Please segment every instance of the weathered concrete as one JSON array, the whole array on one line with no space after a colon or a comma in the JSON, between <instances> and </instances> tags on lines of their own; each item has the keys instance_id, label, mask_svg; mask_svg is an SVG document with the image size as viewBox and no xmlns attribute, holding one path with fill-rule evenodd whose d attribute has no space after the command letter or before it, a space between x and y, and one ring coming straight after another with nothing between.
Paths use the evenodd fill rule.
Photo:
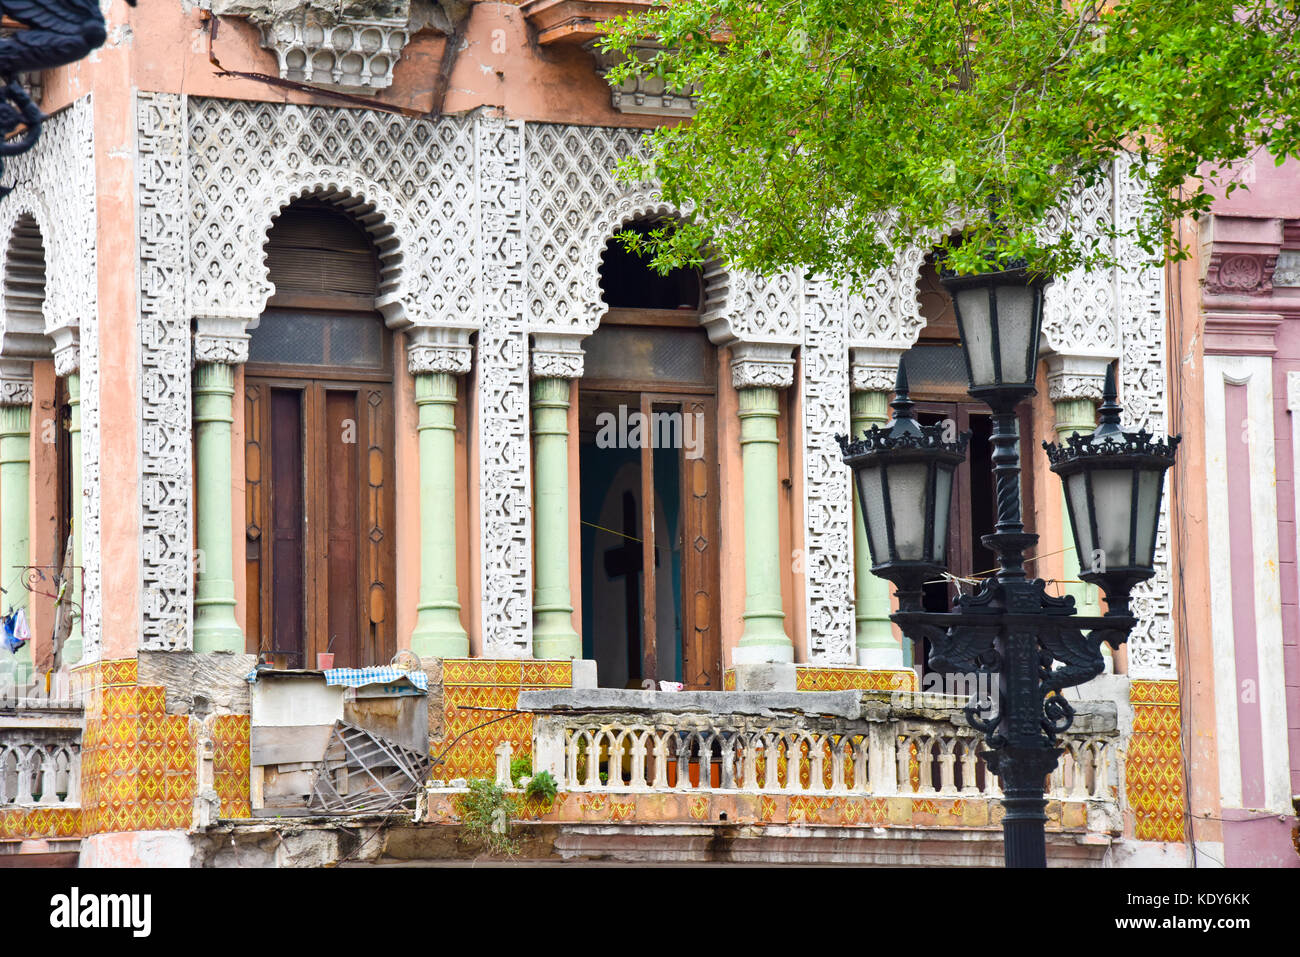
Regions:
<instances>
[{"instance_id":1,"label":"weathered concrete","mask_svg":"<svg viewBox=\"0 0 1300 957\"><path fill-rule=\"evenodd\" d=\"M795 692L797 685L797 672L794 663L769 662L748 664L738 661L734 667L737 692Z\"/></svg>"},{"instance_id":2,"label":"weathered concrete","mask_svg":"<svg viewBox=\"0 0 1300 957\"><path fill-rule=\"evenodd\" d=\"M142 686L158 685L166 688L166 711L171 714L186 714L201 718L211 714L248 714L250 710L250 687L245 677L256 665L256 655L217 652L201 653L186 651L160 651L140 650L138 657L138 683Z\"/></svg>"},{"instance_id":3,"label":"weathered concrete","mask_svg":"<svg viewBox=\"0 0 1300 957\"><path fill-rule=\"evenodd\" d=\"M625 712L657 712L771 716L787 714L821 715L855 720L861 715L860 691L830 692L663 692L615 689L575 689L525 690L520 692L518 708L527 711L582 711L601 710Z\"/></svg>"}]
</instances>

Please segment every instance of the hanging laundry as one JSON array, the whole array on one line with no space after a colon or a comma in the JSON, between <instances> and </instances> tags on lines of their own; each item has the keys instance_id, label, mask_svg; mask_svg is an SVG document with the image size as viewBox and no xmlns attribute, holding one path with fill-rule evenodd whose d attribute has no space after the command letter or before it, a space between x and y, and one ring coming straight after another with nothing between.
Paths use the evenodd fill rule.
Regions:
<instances>
[{"instance_id":1,"label":"hanging laundry","mask_svg":"<svg viewBox=\"0 0 1300 957\"><path fill-rule=\"evenodd\" d=\"M15 654L25 645L30 638L30 632L26 619L24 609L11 609L0 621L3 626L4 645L7 650Z\"/></svg>"}]
</instances>

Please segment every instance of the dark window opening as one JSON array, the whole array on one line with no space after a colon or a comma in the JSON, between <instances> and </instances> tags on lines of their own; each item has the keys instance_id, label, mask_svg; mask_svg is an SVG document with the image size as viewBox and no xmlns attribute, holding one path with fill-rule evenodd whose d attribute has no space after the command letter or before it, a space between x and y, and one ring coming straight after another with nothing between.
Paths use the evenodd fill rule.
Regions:
<instances>
[{"instance_id":1,"label":"dark window opening","mask_svg":"<svg viewBox=\"0 0 1300 957\"><path fill-rule=\"evenodd\" d=\"M621 241L614 237L606 246L600 270L600 282L605 303L612 308L632 308L678 310L698 310L701 305L701 275L698 269L682 268L673 270L666 275L660 275L651 267L649 258L627 250ZM645 235L655 227L657 223L632 223L625 229Z\"/></svg>"}]
</instances>

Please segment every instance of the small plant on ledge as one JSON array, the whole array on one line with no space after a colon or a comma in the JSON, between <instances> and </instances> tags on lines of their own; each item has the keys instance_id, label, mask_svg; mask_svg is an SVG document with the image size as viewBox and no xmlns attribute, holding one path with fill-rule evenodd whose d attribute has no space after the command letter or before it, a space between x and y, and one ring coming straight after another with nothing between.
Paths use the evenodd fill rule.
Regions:
<instances>
[{"instance_id":1,"label":"small plant on ledge","mask_svg":"<svg viewBox=\"0 0 1300 957\"><path fill-rule=\"evenodd\" d=\"M457 804L465 838L485 848L491 852L513 856L518 853L519 845L510 835L512 821L518 814L520 807L519 800L506 794L505 789L488 780L476 779L468 782L468 792L458 799Z\"/></svg>"},{"instance_id":2,"label":"small plant on ledge","mask_svg":"<svg viewBox=\"0 0 1300 957\"><path fill-rule=\"evenodd\" d=\"M527 781L533 774L531 759L527 754L512 759L510 765L510 774L511 782L514 787L526 787Z\"/></svg>"},{"instance_id":3,"label":"small plant on ledge","mask_svg":"<svg viewBox=\"0 0 1300 957\"><path fill-rule=\"evenodd\" d=\"M558 792L557 782L549 771L540 771L529 780L525 789L525 797L543 802L550 806L554 801Z\"/></svg>"}]
</instances>

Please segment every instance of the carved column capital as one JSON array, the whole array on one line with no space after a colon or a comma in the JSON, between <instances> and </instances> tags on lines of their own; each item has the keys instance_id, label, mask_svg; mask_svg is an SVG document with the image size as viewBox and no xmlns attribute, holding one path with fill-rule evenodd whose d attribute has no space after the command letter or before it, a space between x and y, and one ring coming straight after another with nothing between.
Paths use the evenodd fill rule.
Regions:
<instances>
[{"instance_id":1,"label":"carved column capital","mask_svg":"<svg viewBox=\"0 0 1300 957\"><path fill-rule=\"evenodd\" d=\"M195 364L207 364L240 365L248 362L249 346L249 337L246 331L246 319L234 317L211 317L201 316L196 318L196 327L193 340Z\"/></svg>"},{"instance_id":2,"label":"carved column capital","mask_svg":"<svg viewBox=\"0 0 1300 957\"><path fill-rule=\"evenodd\" d=\"M79 331L77 327L68 326L55 329L51 333L54 343L53 357L56 376L64 377L80 372L80 352Z\"/></svg>"},{"instance_id":3,"label":"carved column capital","mask_svg":"<svg viewBox=\"0 0 1300 957\"><path fill-rule=\"evenodd\" d=\"M407 330L407 357L408 371L413 375L425 373L444 373L460 376L471 371L473 359L473 348L469 341L471 330L439 327L412 327Z\"/></svg>"},{"instance_id":4,"label":"carved column capital","mask_svg":"<svg viewBox=\"0 0 1300 957\"><path fill-rule=\"evenodd\" d=\"M33 400L32 366L30 360L14 359L0 359L0 406L30 406Z\"/></svg>"},{"instance_id":5,"label":"carved column capital","mask_svg":"<svg viewBox=\"0 0 1300 957\"><path fill-rule=\"evenodd\" d=\"M732 347L731 365L733 386L737 389L762 388L784 389L793 385L795 363L792 344L752 343L738 343Z\"/></svg>"},{"instance_id":6,"label":"carved column capital","mask_svg":"<svg viewBox=\"0 0 1300 957\"><path fill-rule=\"evenodd\" d=\"M1115 357L1099 355L1074 355L1051 353L1045 356L1048 370L1048 388L1049 398L1052 402L1079 399L1100 401L1107 367Z\"/></svg>"},{"instance_id":7,"label":"carved column capital","mask_svg":"<svg viewBox=\"0 0 1300 957\"><path fill-rule=\"evenodd\" d=\"M852 392L892 392L896 383L898 366L904 350L855 347L850 350L850 384Z\"/></svg>"},{"instance_id":8,"label":"carved column capital","mask_svg":"<svg viewBox=\"0 0 1300 957\"><path fill-rule=\"evenodd\" d=\"M531 355L530 371L532 379L551 378L573 379L581 378L584 373L584 353L580 344L582 336L567 334L537 333L532 336L533 341Z\"/></svg>"}]
</instances>

